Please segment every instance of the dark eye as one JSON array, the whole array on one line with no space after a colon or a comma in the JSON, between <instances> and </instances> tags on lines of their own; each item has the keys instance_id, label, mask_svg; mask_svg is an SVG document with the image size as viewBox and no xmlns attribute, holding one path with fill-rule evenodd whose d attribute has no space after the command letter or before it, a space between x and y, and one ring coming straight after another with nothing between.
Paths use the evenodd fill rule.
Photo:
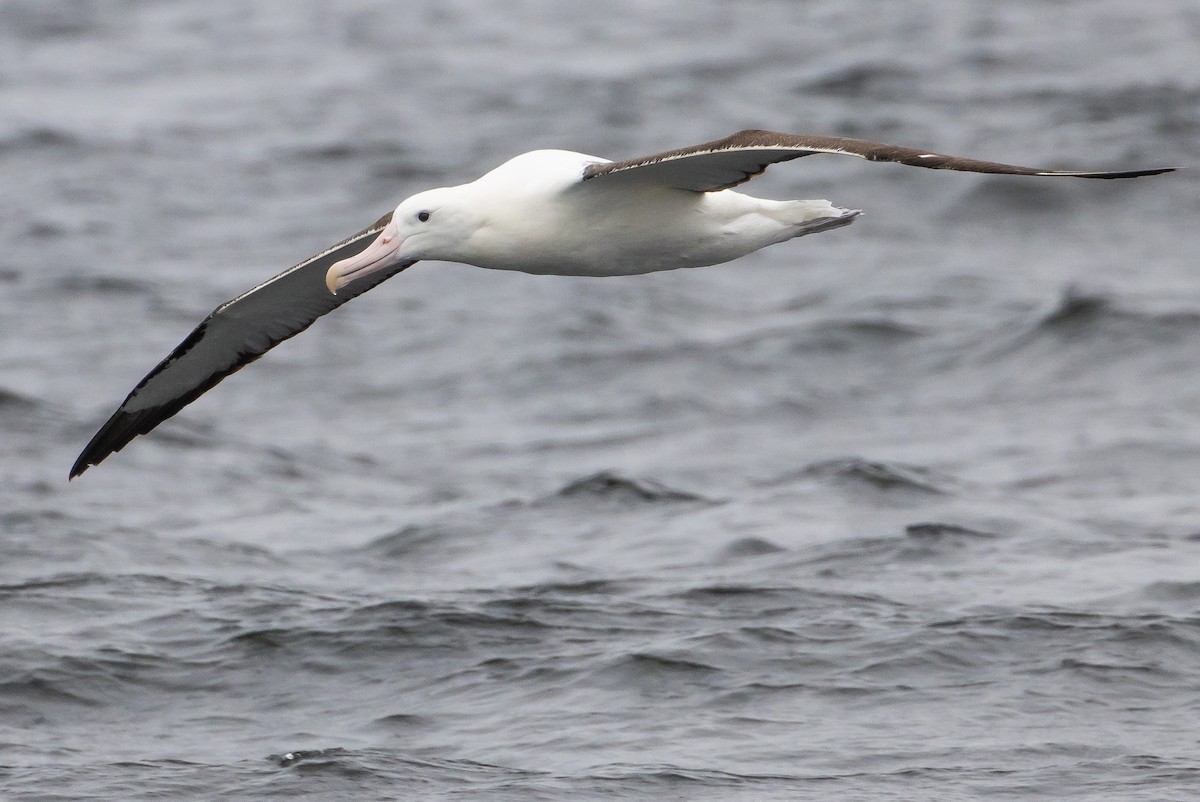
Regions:
<instances>
[{"instance_id":1,"label":"dark eye","mask_svg":"<svg viewBox=\"0 0 1200 802\"><path fill-rule=\"evenodd\" d=\"M417 219L421 222L427 222L430 218L430 212L426 211L420 211L417 215Z\"/></svg>"}]
</instances>

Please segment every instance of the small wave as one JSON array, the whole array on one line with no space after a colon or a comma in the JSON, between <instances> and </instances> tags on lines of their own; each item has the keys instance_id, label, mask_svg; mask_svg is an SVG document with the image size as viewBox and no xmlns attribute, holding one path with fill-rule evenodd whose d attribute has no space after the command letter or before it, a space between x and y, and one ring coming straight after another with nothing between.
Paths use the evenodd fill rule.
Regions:
<instances>
[{"instance_id":1,"label":"small wave","mask_svg":"<svg viewBox=\"0 0 1200 802\"><path fill-rule=\"evenodd\" d=\"M1200 91L1184 82L1123 85L1104 90L1079 91L1076 87L1053 102L1075 122L1082 118L1098 123L1106 123L1118 117L1158 117L1158 130L1173 130L1176 125L1190 118L1189 130L1193 130L1197 119L1194 111L1200 103ZM1140 161L1145 159L1144 150L1140 146L1129 154Z\"/></svg>"},{"instance_id":2,"label":"small wave","mask_svg":"<svg viewBox=\"0 0 1200 802\"><path fill-rule=\"evenodd\" d=\"M769 616L779 613L789 614L796 611L858 610L863 611L887 610L893 608L893 603L879 596L828 591L802 587L723 583L693 587L666 597L706 611L721 610L724 614L748 617L761 625L767 621Z\"/></svg>"},{"instance_id":3,"label":"small wave","mask_svg":"<svg viewBox=\"0 0 1200 802\"><path fill-rule=\"evenodd\" d=\"M632 586L629 582L606 579L584 579L576 581L559 581L520 586L512 589L515 594L525 598L558 597L581 597L597 596L610 599L628 592Z\"/></svg>"},{"instance_id":4,"label":"small wave","mask_svg":"<svg viewBox=\"0 0 1200 802\"><path fill-rule=\"evenodd\" d=\"M446 550L448 541L455 540L460 533L456 530L435 524L433 525L414 525L406 526L395 532L374 539L357 549L360 553L389 560L401 559L431 549Z\"/></svg>"},{"instance_id":5,"label":"small wave","mask_svg":"<svg viewBox=\"0 0 1200 802\"><path fill-rule=\"evenodd\" d=\"M48 240L64 238L68 236L71 230L64 223L42 219L29 222L26 227L24 232L27 237L37 240Z\"/></svg>"},{"instance_id":6,"label":"small wave","mask_svg":"<svg viewBox=\"0 0 1200 802\"><path fill-rule=\"evenodd\" d=\"M1200 599L1200 581L1157 581L1146 587L1144 591L1145 596L1151 599L1169 601L1194 601Z\"/></svg>"},{"instance_id":7,"label":"small wave","mask_svg":"<svg viewBox=\"0 0 1200 802\"><path fill-rule=\"evenodd\" d=\"M958 525L938 522L923 522L906 525L904 534L910 538L925 541L962 540L979 539L996 539L996 534Z\"/></svg>"},{"instance_id":8,"label":"small wave","mask_svg":"<svg viewBox=\"0 0 1200 802\"><path fill-rule=\"evenodd\" d=\"M606 670L627 675L639 681L660 680L675 675L691 677L721 672L720 668L697 660L669 654L649 652L638 652L621 657Z\"/></svg>"},{"instance_id":9,"label":"small wave","mask_svg":"<svg viewBox=\"0 0 1200 802\"><path fill-rule=\"evenodd\" d=\"M902 94L910 97L920 81L918 73L897 62L870 63L854 62L849 64L826 69L794 87L793 92L799 95L821 94L834 95L841 99L854 98L889 98Z\"/></svg>"},{"instance_id":10,"label":"small wave","mask_svg":"<svg viewBox=\"0 0 1200 802\"><path fill-rule=\"evenodd\" d=\"M804 563L821 567L823 575L835 575L849 571L858 572L874 566L885 566L895 568L904 563L917 563L924 566L941 559L956 561L963 559L963 551L981 543L979 535L933 534L942 528L938 525L917 524L919 535L906 531L903 536L861 537L839 540L806 549Z\"/></svg>"},{"instance_id":11,"label":"small wave","mask_svg":"<svg viewBox=\"0 0 1200 802\"><path fill-rule=\"evenodd\" d=\"M921 336L923 332L917 328L886 318L851 318L820 321L788 335L794 343L793 349L807 354L817 351L845 352L856 348L867 349L877 349L884 346L900 344Z\"/></svg>"},{"instance_id":12,"label":"small wave","mask_svg":"<svg viewBox=\"0 0 1200 802\"><path fill-rule=\"evenodd\" d=\"M1101 293L1091 293L1072 285L1064 290L1056 306L1038 321L1037 328L1052 329L1090 323L1115 310L1111 297Z\"/></svg>"},{"instance_id":13,"label":"small wave","mask_svg":"<svg viewBox=\"0 0 1200 802\"><path fill-rule=\"evenodd\" d=\"M1098 673L1102 674L1108 672L1128 672L1152 674L1169 673L1161 665L1150 663L1121 663L1088 661L1075 658L1065 658L1059 662L1059 668L1069 670Z\"/></svg>"},{"instance_id":14,"label":"small wave","mask_svg":"<svg viewBox=\"0 0 1200 802\"><path fill-rule=\"evenodd\" d=\"M102 4L80 3L25 2L0 5L0 22L9 34L24 39L34 40L47 39L77 39L101 30L101 21L106 16Z\"/></svg>"},{"instance_id":15,"label":"small wave","mask_svg":"<svg viewBox=\"0 0 1200 802\"><path fill-rule=\"evenodd\" d=\"M591 778L609 783L619 781L637 784L632 787L645 794L667 798L678 798L690 788L697 794L696 798L711 798L714 790L725 788L734 796L728 798L751 798L744 795L757 789L769 796L765 798L779 798L775 794L781 791L787 792L790 798L805 798L800 786L794 784L802 779L808 781L814 778L777 774L734 773L713 769L690 768L668 764L656 765L632 765L619 763L610 765L592 774ZM604 786L611 792L611 786Z\"/></svg>"},{"instance_id":16,"label":"small wave","mask_svg":"<svg viewBox=\"0 0 1200 802\"><path fill-rule=\"evenodd\" d=\"M431 722L430 717L408 713L392 713L374 719L370 724L374 727L390 733L415 731L426 728Z\"/></svg>"},{"instance_id":17,"label":"small wave","mask_svg":"<svg viewBox=\"0 0 1200 802\"><path fill-rule=\"evenodd\" d=\"M691 601L697 601L707 604L732 598L746 597L756 599L778 599L780 594L789 595L804 593L798 589L787 587L774 587L762 585L723 583L691 588L679 594L679 598Z\"/></svg>"},{"instance_id":18,"label":"small wave","mask_svg":"<svg viewBox=\"0 0 1200 802\"><path fill-rule=\"evenodd\" d=\"M946 493L949 480L926 467L901 463L872 461L856 457L824 460L811 464L801 471L800 476L829 480L848 486L864 486L884 492L904 492L941 495Z\"/></svg>"},{"instance_id":19,"label":"small wave","mask_svg":"<svg viewBox=\"0 0 1200 802\"><path fill-rule=\"evenodd\" d=\"M412 757L411 750L393 750L380 748L348 749L341 746L295 750L267 755L265 759L279 768L289 770L272 780L270 798L290 799L309 798L316 788L319 798L387 799L396 798L397 788L420 789L462 787L466 784L475 783L498 788L530 788L545 776L540 772L461 759ZM354 793L347 797L322 793L322 778L353 782ZM248 798L263 799L261 775L256 774L247 780ZM532 796L503 796L503 798L547 798L536 794ZM405 798L426 798L421 792L415 791Z\"/></svg>"},{"instance_id":20,"label":"small wave","mask_svg":"<svg viewBox=\"0 0 1200 802\"><path fill-rule=\"evenodd\" d=\"M321 144L298 146L287 150L288 156L317 161L357 161L375 156L395 159L404 158L405 150L392 142L341 140Z\"/></svg>"},{"instance_id":21,"label":"small wave","mask_svg":"<svg viewBox=\"0 0 1200 802\"><path fill-rule=\"evenodd\" d=\"M0 137L0 155L11 153L32 151L73 150L83 145L83 140L77 136L61 129L46 127L38 127L19 130L7 136Z\"/></svg>"},{"instance_id":22,"label":"small wave","mask_svg":"<svg viewBox=\"0 0 1200 802\"><path fill-rule=\"evenodd\" d=\"M1052 308L1035 318L1025 330L996 347L991 356L1002 356L1021 350L1046 339L1058 346L1064 341L1082 343L1101 357L1107 341L1124 354L1141 344L1159 345L1177 341L1188 342L1200 336L1200 310L1183 310L1161 311L1135 309L1122 304L1110 294L1086 290L1073 284L1063 289Z\"/></svg>"},{"instance_id":23,"label":"small wave","mask_svg":"<svg viewBox=\"0 0 1200 802\"><path fill-rule=\"evenodd\" d=\"M729 558L743 558L761 556L769 554L774 554L787 551L787 549L767 539L758 537L743 537L728 543L721 551L721 556Z\"/></svg>"},{"instance_id":24,"label":"small wave","mask_svg":"<svg viewBox=\"0 0 1200 802\"><path fill-rule=\"evenodd\" d=\"M194 582L155 574L108 574L96 572L59 573L44 578L32 578L22 582L0 585L0 595L12 594L17 597L44 591L61 600L63 591L85 591L89 593L114 594L113 604L118 605L124 604L121 600L133 594L164 592L168 593L194 587ZM3 518L0 522L11 523L13 518ZM88 598L81 594L80 599Z\"/></svg>"},{"instance_id":25,"label":"small wave","mask_svg":"<svg viewBox=\"0 0 1200 802\"><path fill-rule=\"evenodd\" d=\"M984 613L931 623L930 631L958 633L973 640L978 647L990 642L994 648L1011 649L1006 645L1037 646L1039 657L1049 658L1054 650L1063 653L1057 659L1047 660L1032 670L1036 673L1052 673L1066 667L1087 664L1110 666L1144 666L1146 655L1153 655L1164 666L1188 664L1200 653L1200 639L1196 636L1195 617L1173 617L1161 615L1117 615L1059 610L1039 611L1005 611Z\"/></svg>"},{"instance_id":26,"label":"small wave","mask_svg":"<svg viewBox=\"0 0 1200 802\"><path fill-rule=\"evenodd\" d=\"M71 418L71 413L56 403L0 386L0 420L7 420L10 433L7 451L13 459L18 454L25 456L44 455L46 447L45 437L61 437L64 420ZM16 432L25 436L17 438Z\"/></svg>"},{"instance_id":27,"label":"small wave","mask_svg":"<svg viewBox=\"0 0 1200 802\"><path fill-rule=\"evenodd\" d=\"M945 675L958 673L981 662L980 656L958 647L962 645L947 641L944 645L920 644L904 648L892 649L884 656L848 670L847 675L861 678L870 683L903 688L921 687L923 682L939 684L945 681Z\"/></svg>"},{"instance_id":28,"label":"small wave","mask_svg":"<svg viewBox=\"0 0 1200 802\"><path fill-rule=\"evenodd\" d=\"M310 666L332 671L358 660L371 660L380 653L391 653L398 648L410 649L416 654L423 649L462 648L478 638L497 644L524 638L535 632L556 628L559 623L546 620L556 611L568 618L576 614L586 615L593 607L587 605L561 613L562 603L526 600L516 603L507 600L481 604L450 604L412 599L404 599L360 605L341 605L307 611L303 619L279 625L244 627L224 639L225 648L234 650L241 660L275 660L278 653L286 653Z\"/></svg>"},{"instance_id":29,"label":"small wave","mask_svg":"<svg viewBox=\"0 0 1200 802\"><path fill-rule=\"evenodd\" d=\"M357 162L373 160L385 160L392 164L407 162L409 154L406 149L392 141L341 139L319 143L297 144L281 149L272 155L277 158L281 158L319 162ZM421 169L414 166L414 170Z\"/></svg>"},{"instance_id":30,"label":"small wave","mask_svg":"<svg viewBox=\"0 0 1200 802\"><path fill-rule=\"evenodd\" d=\"M412 154L406 149L391 141L341 139L322 142L299 143L275 149L272 154L273 160L294 163L310 163L317 166L360 165L371 165L370 176L372 181L414 183L442 183L444 176L441 172L413 159Z\"/></svg>"},{"instance_id":31,"label":"small wave","mask_svg":"<svg viewBox=\"0 0 1200 802\"><path fill-rule=\"evenodd\" d=\"M17 676L0 681L0 692L7 701L5 706L7 715L12 715L14 708L19 710L22 705L36 704L39 709L44 709L45 705L70 704L92 707L103 706L103 700L88 693L81 676L73 675L68 676L57 670L44 668L28 669Z\"/></svg>"},{"instance_id":32,"label":"small wave","mask_svg":"<svg viewBox=\"0 0 1200 802\"><path fill-rule=\"evenodd\" d=\"M153 283L141 280L111 275L68 275L55 282L55 289L67 295L151 295L155 292Z\"/></svg>"},{"instance_id":33,"label":"small wave","mask_svg":"<svg viewBox=\"0 0 1200 802\"><path fill-rule=\"evenodd\" d=\"M29 412L41 407L42 403L38 400L22 394L15 391L0 387L0 411L6 411Z\"/></svg>"},{"instance_id":34,"label":"small wave","mask_svg":"<svg viewBox=\"0 0 1200 802\"><path fill-rule=\"evenodd\" d=\"M973 182L968 190L956 196L952 206L944 213L947 221L977 224L980 219L1010 219L1039 216L1055 211L1060 212L1069 201L1068 189L1060 184L1010 181L998 176L984 176Z\"/></svg>"},{"instance_id":35,"label":"small wave","mask_svg":"<svg viewBox=\"0 0 1200 802\"><path fill-rule=\"evenodd\" d=\"M1046 392L1051 388L1074 387L1082 381L1094 384L1101 381L1132 389L1139 383L1165 376L1174 381L1195 362L1196 349L1200 346L1200 310L1184 308L1165 309L1140 308L1109 294L1069 286L1063 289L1053 304L1019 324L1007 326L979 348L975 360L989 371L987 381L994 396L1030 392Z\"/></svg>"},{"instance_id":36,"label":"small wave","mask_svg":"<svg viewBox=\"0 0 1200 802\"><path fill-rule=\"evenodd\" d=\"M623 476L613 471L605 470L571 481L559 489L551 498L600 500L628 504L668 502L712 502L699 494L675 489L651 479L634 479Z\"/></svg>"},{"instance_id":37,"label":"small wave","mask_svg":"<svg viewBox=\"0 0 1200 802\"><path fill-rule=\"evenodd\" d=\"M0 684L0 692L10 704L21 705L69 704L90 707L102 707L117 703L128 697L144 694L149 687L168 691L182 690L195 691L218 686L223 680L205 671L213 662L202 659L107 645L71 653L58 653L46 650L16 650L6 658L11 663L18 659L22 667L5 672L9 675Z\"/></svg>"}]
</instances>

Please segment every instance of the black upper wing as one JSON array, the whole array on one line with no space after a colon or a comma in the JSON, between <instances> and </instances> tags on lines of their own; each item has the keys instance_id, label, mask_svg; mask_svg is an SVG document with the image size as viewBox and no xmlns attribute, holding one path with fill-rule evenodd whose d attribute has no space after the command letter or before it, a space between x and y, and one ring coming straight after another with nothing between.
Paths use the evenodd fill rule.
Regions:
<instances>
[{"instance_id":1,"label":"black upper wing","mask_svg":"<svg viewBox=\"0 0 1200 802\"><path fill-rule=\"evenodd\" d=\"M122 448L136 436L147 433L228 376L259 357L279 343L303 331L317 319L415 263L404 261L349 288L335 297L325 286L325 273L333 263L363 251L391 219L390 212L373 225L276 276L214 310L179 345L133 389L122 404L85 447L69 473L73 478Z\"/></svg>"},{"instance_id":2,"label":"black upper wing","mask_svg":"<svg viewBox=\"0 0 1200 802\"><path fill-rule=\"evenodd\" d=\"M584 170L583 181L609 176L651 181L681 189L705 192L722 190L738 185L760 174L771 164L819 153L852 155L872 161L892 162L927 168L982 173L1039 176L1059 176L1102 179L1132 178L1169 172L1177 168L1167 168L1121 171L1080 171L1040 169L945 155L917 149L841 137L797 135L759 130L746 130L718 140L633 160L592 164Z\"/></svg>"}]
</instances>

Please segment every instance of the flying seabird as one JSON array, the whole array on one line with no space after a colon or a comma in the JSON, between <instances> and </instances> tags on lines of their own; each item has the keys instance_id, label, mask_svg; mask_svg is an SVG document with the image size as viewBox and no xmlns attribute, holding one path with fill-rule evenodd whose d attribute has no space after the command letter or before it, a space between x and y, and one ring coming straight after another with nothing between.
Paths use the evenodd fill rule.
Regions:
<instances>
[{"instance_id":1,"label":"flying seabird","mask_svg":"<svg viewBox=\"0 0 1200 802\"><path fill-rule=\"evenodd\" d=\"M862 212L838 207L825 200L774 201L752 197L730 189L761 174L769 165L823 152L934 169L1010 175L1120 179L1167 173L1177 168L1100 172L1035 169L841 137L796 135L748 129L716 141L619 162L563 150L539 150L519 155L472 182L419 192L366 228L216 308L138 384L86 446L70 470L72 479L164 421L235 371L311 325L318 318L422 260L455 261L486 268L552 275L619 276L723 263L786 240L851 224Z\"/></svg>"}]
</instances>

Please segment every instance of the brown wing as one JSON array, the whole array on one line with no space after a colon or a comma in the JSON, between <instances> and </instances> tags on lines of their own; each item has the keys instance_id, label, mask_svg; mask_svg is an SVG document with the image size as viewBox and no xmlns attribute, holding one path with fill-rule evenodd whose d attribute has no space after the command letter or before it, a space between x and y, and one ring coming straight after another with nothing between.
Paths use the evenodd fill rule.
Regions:
<instances>
[{"instance_id":1,"label":"brown wing","mask_svg":"<svg viewBox=\"0 0 1200 802\"><path fill-rule=\"evenodd\" d=\"M842 137L796 135L759 130L746 130L718 140L632 160L594 164L585 169L583 180L621 176L628 180L641 180L699 192L718 191L738 185L760 174L771 164L820 153L853 155L870 161L891 162L933 169L995 174L1113 179L1139 177L1169 172L1177 168L1166 168L1120 171L1084 171L1039 169L939 154L923 150Z\"/></svg>"}]
</instances>

